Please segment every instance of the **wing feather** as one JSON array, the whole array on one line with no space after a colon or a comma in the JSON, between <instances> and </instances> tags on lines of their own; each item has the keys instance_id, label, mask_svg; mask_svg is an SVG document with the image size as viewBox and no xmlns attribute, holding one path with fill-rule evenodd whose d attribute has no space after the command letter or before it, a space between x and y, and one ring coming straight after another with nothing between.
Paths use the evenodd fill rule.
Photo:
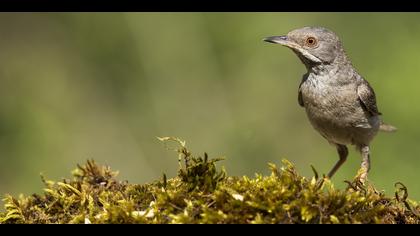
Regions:
<instances>
[{"instance_id":1,"label":"wing feather","mask_svg":"<svg viewBox=\"0 0 420 236\"><path fill-rule=\"evenodd\" d=\"M377 115L381 115L381 114L378 109L376 101L376 96L373 89L372 88L368 82L362 78L359 83L358 87L357 88L357 93L360 101L363 107L373 116Z\"/></svg>"}]
</instances>

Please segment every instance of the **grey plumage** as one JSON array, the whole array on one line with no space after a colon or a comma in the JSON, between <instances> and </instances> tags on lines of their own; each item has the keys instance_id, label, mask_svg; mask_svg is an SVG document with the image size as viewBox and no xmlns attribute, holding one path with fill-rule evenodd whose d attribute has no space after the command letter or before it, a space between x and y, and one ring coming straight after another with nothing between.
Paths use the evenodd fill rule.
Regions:
<instances>
[{"instance_id":1,"label":"grey plumage","mask_svg":"<svg viewBox=\"0 0 420 236\"><path fill-rule=\"evenodd\" d=\"M280 44L293 50L308 70L303 77L298 90L298 102L300 106L304 107L308 118L313 127L326 139L332 144L336 146L339 156L339 160L327 176L331 177L346 160L348 153L347 145L355 145L362 155L362 163L360 179L363 183L367 178L367 174L370 168L369 145L379 130L388 131L397 130L393 126L384 124L381 120L374 91L370 85L355 69L346 54L340 40L336 34L329 30L321 27L304 27L290 32L285 36L274 36L263 39L268 42Z\"/></svg>"}]
</instances>

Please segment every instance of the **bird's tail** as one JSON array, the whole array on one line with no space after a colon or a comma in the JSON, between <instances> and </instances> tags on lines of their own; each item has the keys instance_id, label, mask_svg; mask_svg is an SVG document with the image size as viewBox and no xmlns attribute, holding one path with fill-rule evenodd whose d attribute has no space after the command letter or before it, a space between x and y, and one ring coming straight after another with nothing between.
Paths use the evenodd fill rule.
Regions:
<instances>
[{"instance_id":1,"label":"bird's tail","mask_svg":"<svg viewBox=\"0 0 420 236\"><path fill-rule=\"evenodd\" d=\"M381 122L379 129L380 131L389 132L393 132L397 131L397 128L391 125Z\"/></svg>"}]
</instances>

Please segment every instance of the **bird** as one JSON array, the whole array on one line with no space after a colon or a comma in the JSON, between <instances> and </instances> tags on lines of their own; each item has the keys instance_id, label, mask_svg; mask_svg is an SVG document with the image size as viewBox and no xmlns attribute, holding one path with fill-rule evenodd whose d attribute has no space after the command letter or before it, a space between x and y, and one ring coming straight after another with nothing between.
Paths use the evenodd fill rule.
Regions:
<instances>
[{"instance_id":1,"label":"bird","mask_svg":"<svg viewBox=\"0 0 420 236\"><path fill-rule=\"evenodd\" d=\"M360 168L356 177L362 184L366 182L370 168L370 144L379 131L391 132L396 131L396 127L383 122L378 107L375 93L369 82L358 73L346 53L339 37L329 29L317 26L308 26L301 28L295 29L282 36L272 36L264 38L263 41L281 45L291 49L298 57L305 66L307 71L303 76L298 89L298 104L304 108L311 125L331 144L336 147L339 159L327 175L330 180L346 160L349 152L347 146L353 145L361 155L362 159Z\"/></svg>"}]
</instances>

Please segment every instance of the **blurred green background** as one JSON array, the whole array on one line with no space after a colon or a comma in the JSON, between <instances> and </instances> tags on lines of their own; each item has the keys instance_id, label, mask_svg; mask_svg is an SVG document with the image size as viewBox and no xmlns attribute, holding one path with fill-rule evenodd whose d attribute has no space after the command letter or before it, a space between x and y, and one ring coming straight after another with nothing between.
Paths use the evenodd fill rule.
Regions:
<instances>
[{"instance_id":1,"label":"blurred green background","mask_svg":"<svg viewBox=\"0 0 420 236\"><path fill-rule=\"evenodd\" d=\"M178 164L176 154L165 149L155 136L178 136L185 140L193 153L202 154L205 150L212 157L227 156L226 160L221 163L230 175L244 175L253 176L255 172L268 174L267 162L279 164L283 157L295 163L299 172L308 177L312 176L311 163L321 172L326 174L338 159L335 148L311 128L303 109L297 104L297 89L305 68L292 51L280 46L262 42L262 38L273 35L282 35L295 28L312 25L324 26L333 30L340 36L347 52L359 72L369 81L376 91L379 107L385 121L398 127L398 133L380 133L372 144L372 167L370 177L377 187L392 196L395 182L400 181L408 186L410 197L420 201L420 130L419 125L420 105L420 13L414 13L0 13L0 193L25 194L43 191L39 173L43 172L47 178L57 180L70 177L70 171L89 157L120 171L119 179L139 183L147 182L161 177L164 171L170 177L175 176ZM345 187L344 180L354 178L362 159L352 147L348 160L332 180L338 187Z\"/></svg>"}]
</instances>

